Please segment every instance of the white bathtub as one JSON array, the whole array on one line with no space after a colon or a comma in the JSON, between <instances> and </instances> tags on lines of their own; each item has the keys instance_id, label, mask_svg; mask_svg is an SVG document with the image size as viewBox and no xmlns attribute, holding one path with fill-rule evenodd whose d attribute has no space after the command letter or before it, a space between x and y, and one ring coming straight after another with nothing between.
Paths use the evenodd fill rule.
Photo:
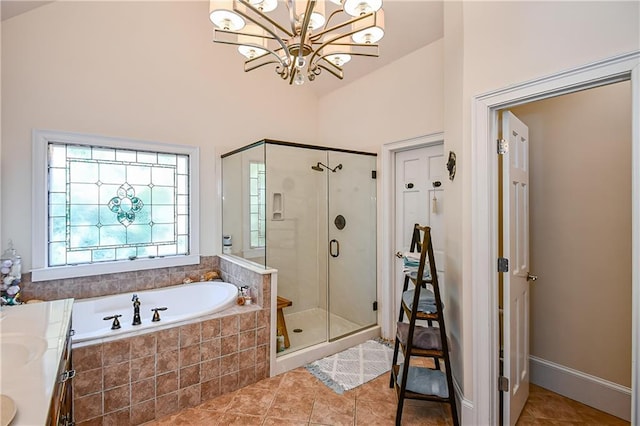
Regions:
<instances>
[{"instance_id":1,"label":"white bathtub","mask_svg":"<svg viewBox=\"0 0 640 426\"><path fill-rule=\"evenodd\" d=\"M72 339L74 343L97 339L108 338L123 334L140 331L150 332L167 324L180 322L221 311L235 305L238 291L236 286L228 282L215 282L200 282L156 289L78 300L74 301L72 316L72 327L75 332ZM132 299L133 294L137 294L140 304L141 325L132 326L134 309ZM104 320L103 318L117 314L123 315L118 319L122 328L111 330L113 320ZM161 320L157 322L151 322L153 313L150 309L167 307L167 310L159 311Z\"/></svg>"}]
</instances>

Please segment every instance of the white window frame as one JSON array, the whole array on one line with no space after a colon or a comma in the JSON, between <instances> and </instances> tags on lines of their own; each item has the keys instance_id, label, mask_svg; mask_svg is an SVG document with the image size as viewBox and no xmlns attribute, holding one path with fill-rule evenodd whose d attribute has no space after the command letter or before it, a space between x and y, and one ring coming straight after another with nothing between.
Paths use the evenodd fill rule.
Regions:
<instances>
[{"instance_id":1,"label":"white window frame","mask_svg":"<svg viewBox=\"0 0 640 426\"><path fill-rule=\"evenodd\" d=\"M34 129L32 135L33 162L32 169L32 282L78 277L197 264L200 263L199 234L199 147L144 141L139 141L94 135L55 131ZM145 259L111 261L88 264L48 267L48 258L48 146L50 142L97 146L175 154L189 155L189 254Z\"/></svg>"}]
</instances>

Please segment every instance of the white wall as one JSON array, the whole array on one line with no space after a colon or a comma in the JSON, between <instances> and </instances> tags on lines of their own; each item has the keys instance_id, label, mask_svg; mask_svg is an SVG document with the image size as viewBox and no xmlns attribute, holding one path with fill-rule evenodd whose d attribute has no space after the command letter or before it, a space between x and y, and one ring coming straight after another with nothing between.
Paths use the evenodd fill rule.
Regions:
<instances>
[{"instance_id":1,"label":"white wall","mask_svg":"<svg viewBox=\"0 0 640 426\"><path fill-rule=\"evenodd\" d=\"M444 31L444 60L443 64L444 84L444 129L446 129L444 140L444 152L447 159L450 151L456 154L456 174L453 180L447 179L445 185L446 196L445 233L445 264L447 276L447 299L445 303L445 318L451 343L451 351L452 374L463 392L466 392L465 381L465 365L470 365L472 357L471 350L465 353L463 343L470 334L470 325L464 322L468 315L463 315L463 310L469 301L463 297L463 292L468 290L469 286L464 284L463 268L460 267L463 240L462 235L469 230L463 230L464 204L460 195L464 177L467 173L463 156L462 127L455 123L464 111L462 99L463 74L462 2L445 2L444 13L445 24Z\"/></svg>"},{"instance_id":2,"label":"white wall","mask_svg":"<svg viewBox=\"0 0 640 426\"><path fill-rule=\"evenodd\" d=\"M462 114L455 109L447 109L445 120L445 152L454 146L458 153L458 171L462 182L448 188L447 198L449 209L460 209L461 220L448 222L447 236L451 238L460 235L460 241L448 241L447 274L462 276L461 286L462 306L471 305L472 288L489 288L489 283L478 283L476 277L470 277L471 262L475 254L471 252L470 205L472 197L469 171L472 146L471 108L473 97L482 93L637 49L640 45L638 28L640 3L634 2L466 2L461 4L445 2L445 37L462 39L462 61L446 61L445 75L454 75L462 69L461 96ZM462 339L464 355L464 396L472 400L473 336L465 332ZM471 309L463 309L462 329L470 329L472 318ZM447 43L446 58L459 56L459 46ZM461 143L447 136L457 133L462 129ZM446 92L445 100L451 94Z\"/></svg>"},{"instance_id":3,"label":"white wall","mask_svg":"<svg viewBox=\"0 0 640 426\"><path fill-rule=\"evenodd\" d=\"M0 166L2 163L2 102L2 71L2 56L0 53ZM4 247L4 243L2 235L2 200L2 174L0 169L0 251ZM2 14L0 11L0 51L2 44Z\"/></svg>"},{"instance_id":4,"label":"white wall","mask_svg":"<svg viewBox=\"0 0 640 426\"><path fill-rule=\"evenodd\" d=\"M213 29L208 17L208 2L69 2L57 1L4 21L2 25L2 237L13 240L16 248L22 255L26 271L31 267L31 132L34 128L58 130L199 146L200 150L201 224L201 253L207 255L218 254L221 244L221 233L216 215L219 198L214 160L222 153L266 137L303 143L317 143L317 98L308 87L289 86L268 68L243 74L241 57L233 47L212 43ZM287 112L284 126L281 113L285 107Z\"/></svg>"},{"instance_id":5,"label":"white wall","mask_svg":"<svg viewBox=\"0 0 640 426\"><path fill-rule=\"evenodd\" d=\"M318 110L319 138L326 145L380 153L382 144L442 131L443 127L443 89L442 82L443 74L442 61L443 41L439 40L416 51L342 88L320 98Z\"/></svg>"}]
</instances>

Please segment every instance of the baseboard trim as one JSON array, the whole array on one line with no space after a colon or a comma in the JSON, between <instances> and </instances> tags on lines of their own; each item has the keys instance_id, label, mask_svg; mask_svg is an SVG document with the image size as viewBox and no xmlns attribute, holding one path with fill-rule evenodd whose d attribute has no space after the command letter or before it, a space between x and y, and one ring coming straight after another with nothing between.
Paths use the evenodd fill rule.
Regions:
<instances>
[{"instance_id":1,"label":"baseboard trim","mask_svg":"<svg viewBox=\"0 0 640 426\"><path fill-rule=\"evenodd\" d=\"M530 379L532 383L620 418L631 421L631 389L617 384L534 356L530 356Z\"/></svg>"},{"instance_id":2,"label":"baseboard trim","mask_svg":"<svg viewBox=\"0 0 640 426\"><path fill-rule=\"evenodd\" d=\"M467 424L473 424L472 420L473 418L473 402L470 400L465 398L461 389L454 376L453 381L454 389L456 396L456 402L459 409L459 413L460 424L464 425Z\"/></svg>"}]
</instances>

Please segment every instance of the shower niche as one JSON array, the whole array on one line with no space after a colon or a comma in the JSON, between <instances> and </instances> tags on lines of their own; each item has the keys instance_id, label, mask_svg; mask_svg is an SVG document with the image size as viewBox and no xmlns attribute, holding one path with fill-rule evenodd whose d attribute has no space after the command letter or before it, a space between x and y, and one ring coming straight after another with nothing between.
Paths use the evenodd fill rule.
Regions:
<instances>
[{"instance_id":1,"label":"shower niche","mask_svg":"<svg viewBox=\"0 0 640 426\"><path fill-rule=\"evenodd\" d=\"M377 325L376 300L376 154L268 140L264 140L222 155L223 207L223 234L232 240L231 253L264 266L278 270L277 296L292 303L283 309L285 331L280 327L273 333L288 334L289 346L277 353L278 357L312 346L336 341Z\"/></svg>"}]
</instances>

